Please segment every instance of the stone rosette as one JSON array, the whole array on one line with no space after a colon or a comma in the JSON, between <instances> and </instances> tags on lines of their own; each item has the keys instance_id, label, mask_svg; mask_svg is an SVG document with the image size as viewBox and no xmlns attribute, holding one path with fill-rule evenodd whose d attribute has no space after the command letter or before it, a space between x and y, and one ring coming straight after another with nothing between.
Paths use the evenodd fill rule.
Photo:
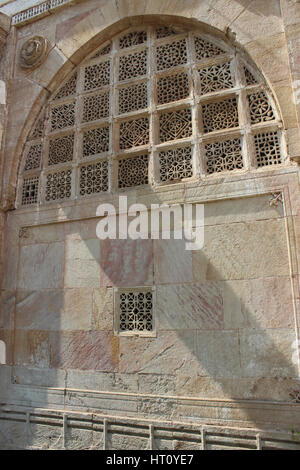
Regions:
<instances>
[{"instance_id":1,"label":"stone rosette","mask_svg":"<svg viewBox=\"0 0 300 470\"><path fill-rule=\"evenodd\" d=\"M43 63L47 56L49 51L49 43L47 39L40 36L34 36L26 41L22 46L20 53L20 67L27 69L33 69L37 67Z\"/></svg>"}]
</instances>

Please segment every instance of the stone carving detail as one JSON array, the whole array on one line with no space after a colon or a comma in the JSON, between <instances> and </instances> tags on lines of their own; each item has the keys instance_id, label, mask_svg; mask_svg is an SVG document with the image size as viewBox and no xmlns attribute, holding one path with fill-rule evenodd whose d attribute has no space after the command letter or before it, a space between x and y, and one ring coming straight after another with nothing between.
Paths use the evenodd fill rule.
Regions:
<instances>
[{"instance_id":1,"label":"stone carving detail","mask_svg":"<svg viewBox=\"0 0 300 470\"><path fill-rule=\"evenodd\" d=\"M83 104L83 111L82 122L88 122L98 120L109 116L110 107L110 103L109 92L100 93L95 95L91 95L84 97Z\"/></svg>"},{"instance_id":2,"label":"stone carving detail","mask_svg":"<svg viewBox=\"0 0 300 470\"><path fill-rule=\"evenodd\" d=\"M69 79L60 89L55 95L53 99L56 100L73 96L76 94L77 80L77 72L75 72Z\"/></svg>"},{"instance_id":3,"label":"stone carving detail","mask_svg":"<svg viewBox=\"0 0 300 470\"><path fill-rule=\"evenodd\" d=\"M43 114L37 121L34 127L31 132L29 139L30 140L39 139L37 138L42 138L44 130L44 122L45 118Z\"/></svg>"},{"instance_id":4,"label":"stone carving detail","mask_svg":"<svg viewBox=\"0 0 300 470\"><path fill-rule=\"evenodd\" d=\"M220 64L198 70L200 78L200 89L202 94L213 92L219 90L232 88L233 84L230 67L230 62L224 64Z\"/></svg>"},{"instance_id":5,"label":"stone carving detail","mask_svg":"<svg viewBox=\"0 0 300 470\"><path fill-rule=\"evenodd\" d=\"M189 81L188 76L185 72L174 75L170 75L159 78L157 82L157 96L158 104L163 104L183 99L189 97Z\"/></svg>"},{"instance_id":6,"label":"stone carving detail","mask_svg":"<svg viewBox=\"0 0 300 470\"><path fill-rule=\"evenodd\" d=\"M129 121L122 122L120 125L120 149L128 149L132 147L135 147L148 144L149 140L149 119L146 117L138 119Z\"/></svg>"},{"instance_id":7,"label":"stone carving detail","mask_svg":"<svg viewBox=\"0 0 300 470\"><path fill-rule=\"evenodd\" d=\"M235 98L231 98L223 101L209 103L202 105L203 127L205 133L223 129L237 127L239 124L238 116L237 99Z\"/></svg>"},{"instance_id":8,"label":"stone carving detail","mask_svg":"<svg viewBox=\"0 0 300 470\"><path fill-rule=\"evenodd\" d=\"M36 176L35 177L25 178L23 181L22 198L22 205L28 205L33 204L38 202L39 179L39 178L40 177Z\"/></svg>"},{"instance_id":9,"label":"stone carving detail","mask_svg":"<svg viewBox=\"0 0 300 470\"><path fill-rule=\"evenodd\" d=\"M214 44L200 37L196 37L195 40L195 45L196 59L198 60L202 60L202 59L214 57L224 53L226 52Z\"/></svg>"},{"instance_id":10,"label":"stone carving detail","mask_svg":"<svg viewBox=\"0 0 300 470\"><path fill-rule=\"evenodd\" d=\"M51 109L51 129L52 131L62 129L67 127L71 127L74 125L75 119L75 103L67 103L69 104L64 104Z\"/></svg>"},{"instance_id":11,"label":"stone carving detail","mask_svg":"<svg viewBox=\"0 0 300 470\"><path fill-rule=\"evenodd\" d=\"M86 165L80 167L80 195L82 196L108 191L108 164L107 159L99 162Z\"/></svg>"},{"instance_id":12,"label":"stone carving detail","mask_svg":"<svg viewBox=\"0 0 300 470\"><path fill-rule=\"evenodd\" d=\"M72 170L70 169L67 169L53 173L47 175L46 179L46 183L45 200L48 202L59 200L68 199L71 197L71 192Z\"/></svg>"},{"instance_id":13,"label":"stone carving detail","mask_svg":"<svg viewBox=\"0 0 300 470\"><path fill-rule=\"evenodd\" d=\"M120 331L153 331L153 306L152 291L146 292L124 292L120 293Z\"/></svg>"},{"instance_id":14,"label":"stone carving detail","mask_svg":"<svg viewBox=\"0 0 300 470\"><path fill-rule=\"evenodd\" d=\"M244 66L244 71L246 83L247 86L249 86L257 83L257 81L251 72L245 67Z\"/></svg>"},{"instance_id":15,"label":"stone carving detail","mask_svg":"<svg viewBox=\"0 0 300 470\"><path fill-rule=\"evenodd\" d=\"M257 166L260 167L279 164L282 163L280 144L278 134L277 132L267 132L263 133L255 134L254 139L255 143L256 153Z\"/></svg>"},{"instance_id":16,"label":"stone carving detail","mask_svg":"<svg viewBox=\"0 0 300 470\"><path fill-rule=\"evenodd\" d=\"M205 145L206 159L206 169L208 174L211 174L225 171L229 171L243 168L243 161L241 145L241 140L237 138L238 139L226 140L226 141L210 143Z\"/></svg>"},{"instance_id":17,"label":"stone carving detail","mask_svg":"<svg viewBox=\"0 0 300 470\"><path fill-rule=\"evenodd\" d=\"M259 92L249 95L248 96L248 101L249 105L251 122L252 124L269 121L275 119L272 107L265 93L263 92Z\"/></svg>"},{"instance_id":18,"label":"stone carving detail","mask_svg":"<svg viewBox=\"0 0 300 470\"><path fill-rule=\"evenodd\" d=\"M109 126L89 130L83 133L83 156L84 158L98 154L106 152L109 150Z\"/></svg>"},{"instance_id":19,"label":"stone carving detail","mask_svg":"<svg viewBox=\"0 0 300 470\"><path fill-rule=\"evenodd\" d=\"M147 87L147 83L140 83L127 87L121 88L119 91L119 112L120 114L147 108L148 106Z\"/></svg>"},{"instance_id":20,"label":"stone carving detail","mask_svg":"<svg viewBox=\"0 0 300 470\"><path fill-rule=\"evenodd\" d=\"M183 148L177 148L165 151L159 153L160 175L161 181L165 182L170 181L179 180L193 176L192 159L192 151L191 147L185 147Z\"/></svg>"},{"instance_id":21,"label":"stone carving detail","mask_svg":"<svg viewBox=\"0 0 300 470\"><path fill-rule=\"evenodd\" d=\"M244 161L249 162L249 170L282 163L282 146L277 113L271 93L264 85L259 71L237 50L223 41L180 27L159 23L147 26L144 30L131 28L98 46L68 77L43 108L27 139L22 166L23 178L28 180L41 174L40 181L46 181L48 174L58 175L61 171L77 170L78 184L69 193L75 196L86 196L112 190L156 184L154 175L160 174L160 182L167 183L193 177L196 166L202 172L211 175L245 168ZM251 147L251 158L246 158L247 147ZM236 75L240 77L239 89L236 89ZM30 190L24 200L30 201ZM56 177L57 184L65 181ZM45 194L45 188L37 193ZM195 151L200 143L200 152ZM244 116L240 124L239 115ZM154 158L150 160L149 151Z\"/></svg>"},{"instance_id":22,"label":"stone carving detail","mask_svg":"<svg viewBox=\"0 0 300 470\"><path fill-rule=\"evenodd\" d=\"M157 47L157 70L162 70L167 69L181 65L187 63L187 57L186 40L182 39L177 41L167 44L162 45Z\"/></svg>"},{"instance_id":23,"label":"stone carving detail","mask_svg":"<svg viewBox=\"0 0 300 470\"><path fill-rule=\"evenodd\" d=\"M171 36L177 34L175 30L169 27L165 26L162 26L156 29L156 38L159 39Z\"/></svg>"},{"instance_id":24,"label":"stone carving detail","mask_svg":"<svg viewBox=\"0 0 300 470\"><path fill-rule=\"evenodd\" d=\"M26 159L24 169L26 171L39 168L41 163L42 146L39 142L39 144L31 145L29 148Z\"/></svg>"},{"instance_id":25,"label":"stone carving detail","mask_svg":"<svg viewBox=\"0 0 300 470\"><path fill-rule=\"evenodd\" d=\"M130 47L137 45L142 44L147 41L147 32L145 31L134 31L136 32L131 32L123 36L119 39L119 43L120 49L122 49Z\"/></svg>"},{"instance_id":26,"label":"stone carving detail","mask_svg":"<svg viewBox=\"0 0 300 470\"><path fill-rule=\"evenodd\" d=\"M111 51L111 43L109 43L109 44L99 50L92 58L92 59L96 59L96 58L109 54Z\"/></svg>"},{"instance_id":27,"label":"stone carving detail","mask_svg":"<svg viewBox=\"0 0 300 470\"><path fill-rule=\"evenodd\" d=\"M160 137L160 142L163 142L178 139L189 137L192 135L192 124L191 109L182 109L184 110L179 110L168 113L164 113L160 115L159 123Z\"/></svg>"},{"instance_id":28,"label":"stone carving detail","mask_svg":"<svg viewBox=\"0 0 300 470\"><path fill-rule=\"evenodd\" d=\"M50 140L49 145L49 149L48 164L51 165L72 161L73 159L74 137L74 133L67 135Z\"/></svg>"},{"instance_id":29,"label":"stone carving detail","mask_svg":"<svg viewBox=\"0 0 300 470\"><path fill-rule=\"evenodd\" d=\"M123 158L118 161L118 184L119 188L133 187L136 186L148 184L148 163L149 159L148 155L141 155L131 158Z\"/></svg>"},{"instance_id":30,"label":"stone carving detail","mask_svg":"<svg viewBox=\"0 0 300 470\"><path fill-rule=\"evenodd\" d=\"M44 38L41 36L34 36L28 40L22 45L20 53L20 64L22 68L33 69L39 66L46 58L49 51L49 44L46 38Z\"/></svg>"},{"instance_id":31,"label":"stone carving detail","mask_svg":"<svg viewBox=\"0 0 300 470\"><path fill-rule=\"evenodd\" d=\"M110 80L110 61L106 61L101 63L89 66L85 68L84 83L84 90L87 91L96 89L109 84Z\"/></svg>"},{"instance_id":32,"label":"stone carving detail","mask_svg":"<svg viewBox=\"0 0 300 470\"><path fill-rule=\"evenodd\" d=\"M119 58L119 79L120 81L128 79L146 75L147 71L147 51L143 49L143 51L126 55Z\"/></svg>"}]
</instances>

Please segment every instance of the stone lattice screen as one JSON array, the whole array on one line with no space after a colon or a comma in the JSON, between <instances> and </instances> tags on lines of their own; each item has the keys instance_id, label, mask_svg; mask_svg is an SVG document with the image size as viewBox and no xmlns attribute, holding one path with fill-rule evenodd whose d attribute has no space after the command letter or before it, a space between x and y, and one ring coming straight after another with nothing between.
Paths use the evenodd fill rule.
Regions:
<instances>
[{"instance_id":1,"label":"stone lattice screen","mask_svg":"<svg viewBox=\"0 0 300 470\"><path fill-rule=\"evenodd\" d=\"M259 73L228 45L208 36L195 32L176 31L170 27L147 26L143 29L130 30L105 43L78 67L51 99L43 110L29 136L25 148L18 201L22 205L55 202L133 187L157 186L179 181L188 181L250 171L283 164L286 160L279 117L272 98Z\"/></svg>"}]
</instances>

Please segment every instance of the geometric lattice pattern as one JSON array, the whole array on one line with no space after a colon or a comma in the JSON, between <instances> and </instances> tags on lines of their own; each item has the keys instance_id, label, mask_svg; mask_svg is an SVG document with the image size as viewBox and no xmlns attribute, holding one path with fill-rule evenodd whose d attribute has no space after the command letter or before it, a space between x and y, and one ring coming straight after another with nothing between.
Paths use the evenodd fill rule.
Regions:
<instances>
[{"instance_id":1,"label":"geometric lattice pattern","mask_svg":"<svg viewBox=\"0 0 300 470\"><path fill-rule=\"evenodd\" d=\"M85 70L84 85L84 90L87 91L102 87L109 84L110 78L110 61L106 61L99 64L92 65L88 67L87 66Z\"/></svg>"},{"instance_id":2,"label":"geometric lattice pattern","mask_svg":"<svg viewBox=\"0 0 300 470\"><path fill-rule=\"evenodd\" d=\"M282 163L280 144L278 132L264 132L255 135L254 137L256 153L257 166L260 167L275 165Z\"/></svg>"},{"instance_id":3,"label":"geometric lattice pattern","mask_svg":"<svg viewBox=\"0 0 300 470\"><path fill-rule=\"evenodd\" d=\"M157 47L157 70L162 70L177 66L183 64L187 63L187 56L186 41L187 40L183 39L178 41L167 44L162 45Z\"/></svg>"},{"instance_id":4,"label":"geometric lattice pattern","mask_svg":"<svg viewBox=\"0 0 300 470\"><path fill-rule=\"evenodd\" d=\"M171 28L166 26L163 26L156 29L156 38L159 39L171 36L175 34L177 34L175 30Z\"/></svg>"},{"instance_id":5,"label":"geometric lattice pattern","mask_svg":"<svg viewBox=\"0 0 300 470\"><path fill-rule=\"evenodd\" d=\"M90 156L106 152L109 150L109 127L99 127L101 128L92 129L84 132L83 137L83 154L82 154L84 158Z\"/></svg>"},{"instance_id":6,"label":"geometric lattice pattern","mask_svg":"<svg viewBox=\"0 0 300 470\"><path fill-rule=\"evenodd\" d=\"M230 67L230 63L226 63L224 64L220 64L212 66L207 68L199 69L200 83L200 88L202 94L213 92L218 90L227 89L233 87L233 83L231 75Z\"/></svg>"},{"instance_id":7,"label":"geometric lattice pattern","mask_svg":"<svg viewBox=\"0 0 300 470\"><path fill-rule=\"evenodd\" d=\"M143 51L126 55L119 58L119 79L120 81L128 79L146 75L147 71L147 51L143 49Z\"/></svg>"},{"instance_id":8,"label":"geometric lattice pattern","mask_svg":"<svg viewBox=\"0 0 300 470\"><path fill-rule=\"evenodd\" d=\"M58 92L54 97L53 100L56 100L69 97L74 95L76 94L77 78L77 72L75 72L66 83L62 86Z\"/></svg>"},{"instance_id":9,"label":"geometric lattice pattern","mask_svg":"<svg viewBox=\"0 0 300 470\"><path fill-rule=\"evenodd\" d=\"M192 160L192 151L191 147L185 147L183 148L177 148L165 151L159 153L160 175L160 180L164 182L169 181L179 180L185 178L191 177L193 175Z\"/></svg>"},{"instance_id":10,"label":"geometric lattice pattern","mask_svg":"<svg viewBox=\"0 0 300 470\"><path fill-rule=\"evenodd\" d=\"M218 130L236 127L239 125L238 117L237 98L231 98L223 101L213 102L202 105L202 110L203 124L204 132L210 132Z\"/></svg>"},{"instance_id":11,"label":"geometric lattice pattern","mask_svg":"<svg viewBox=\"0 0 300 470\"><path fill-rule=\"evenodd\" d=\"M24 169L25 171L39 168L41 163L42 145L43 144L38 144L34 145L31 145L27 154L25 165Z\"/></svg>"},{"instance_id":12,"label":"geometric lattice pattern","mask_svg":"<svg viewBox=\"0 0 300 470\"><path fill-rule=\"evenodd\" d=\"M148 107L147 88L147 83L139 83L128 87L121 88L119 91L119 112L120 114L147 108Z\"/></svg>"},{"instance_id":13,"label":"geometric lattice pattern","mask_svg":"<svg viewBox=\"0 0 300 470\"><path fill-rule=\"evenodd\" d=\"M91 95L84 97L83 104L83 111L82 122L89 122L101 119L109 116L110 106L109 96L109 92L100 93L95 95Z\"/></svg>"},{"instance_id":14,"label":"geometric lattice pattern","mask_svg":"<svg viewBox=\"0 0 300 470\"><path fill-rule=\"evenodd\" d=\"M214 44L202 38L196 36L195 41L195 45L196 59L198 60L202 60L202 59L214 57L224 53L224 51Z\"/></svg>"},{"instance_id":15,"label":"geometric lattice pattern","mask_svg":"<svg viewBox=\"0 0 300 470\"><path fill-rule=\"evenodd\" d=\"M148 184L148 162L149 158L148 155L140 155L135 157L129 158L123 158L118 161L118 187L121 188L131 187Z\"/></svg>"},{"instance_id":16,"label":"geometric lattice pattern","mask_svg":"<svg viewBox=\"0 0 300 470\"><path fill-rule=\"evenodd\" d=\"M152 290L141 292L120 292L120 304L119 306L120 310L120 331L153 331L153 307Z\"/></svg>"},{"instance_id":17,"label":"geometric lattice pattern","mask_svg":"<svg viewBox=\"0 0 300 470\"><path fill-rule=\"evenodd\" d=\"M135 31L127 34L123 36L119 39L119 43L120 49L122 49L130 47L141 44L147 41L147 32L145 31Z\"/></svg>"},{"instance_id":18,"label":"geometric lattice pattern","mask_svg":"<svg viewBox=\"0 0 300 470\"><path fill-rule=\"evenodd\" d=\"M70 104L66 104L53 108L51 111L51 130L55 130L62 129L64 128L73 126L75 121L75 104L73 103L68 103Z\"/></svg>"},{"instance_id":19,"label":"geometric lattice pattern","mask_svg":"<svg viewBox=\"0 0 300 470\"><path fill-rule=\"evenodd\" d=\"M166 76L159 78L157 82L157 96L158 104L163 104L183 99L189 97L189 81L188 77L186 73L178 73L180 74Z\"/></svg>"},{"instance_id":20,"label":"geometric lattice pattern","mask_svg":"<svg viewBox=\"0 0 300 470\"><path fill-rule=\"evenodd\" d=\"M37 121L30 135L29 140L33 140L35 139L42 138L44 129L45 117L43 114Z\"/></svg>"},{"instance_id":21,"label":"geometric lattice pattern","mask_svg":"<svg viewBox=\"0 0 300 470\"><path fill-rule=\"evenodd\" d=\"M259 92L249 95L248 94L248 99L250 114L251 122L252 124L269 121L275 119L272 107L265 93L263 92Z\"/></svg>"},{"instance_id":22,"label":"geometric lattice pattern","mask_svg":"<svg viewBox=\"0 0 300 470\"><path fill-rule=\"evenodd\" d=\"M249 162L250 169L283 163L281 137L275 103L259 72L253 64L247 63L243 53L221 40L193 30L189 31L184 23L179 26L166 25L161 19L155 24L145 24L123 31L95 48L52 95L40 112L27 139L21 167L23 172L21 181L27 181L27 190L17 191L24 203L30 204L46 193L46 188L38 189L39 181L47 182L47 200L59 201L71 197L94 195L129 188L140 188L146 185L155 185L158 177L160 183L169 183L198 177L196 167L202 173L213 175L249 168L243 162ZM249 147L254 158L244 155Z\"/></svg>"},{"instance_id":23,"label":"geometric lattice pattern","mask_svg":"<svg viewBox=\"0 0 300 470\"><path fill-rule=\"evenodd\" d=\"M146 117L138 119L129 121L122 122L120 125L120 149L128 149L130 148L148 144L149 140L149 119Z\"/></svg>"},{"instance_id":24,"label":"geometric lattice pattern","mask_svg":"<svg viewBox=\"0 0 300 470\"><path fill-rule=\"evenodd\" d=\"M97 58L105 55L111 52L111 43L109 43L109 44L99 50L92 58L92 59L96 59Z\"/></svg>"},{"instance_id":25,"label":"geometric lattice pattern","mask_svg":"<svg viewBox=\"0 0 300 470\"><path fill-rule=\"evenodd\" d=\"M206 165L207 173L210 174L238 169L243 169L243 161L241 145L241 141L238 137L237 139L235 139L211 143L205 145L206 159Z\"/></svg>"},{"instance_id":26,"label":"geometric lattice pattern","mask_svg":"<svg viewBox=\"0 0 300 470\"><path fill-rule=\"evenodd\" d=\"M83 196L103 192L108 190L108 164L107 160L105 160L95 163L91 163L80 167L80 195Z\"/></svg>"},{"instance_id":27,"label":"geometric lattice pattern","mask_svg":"<svg viewBox=\"0 0 300 470\"><path fill-rule=\"evenodd\" d=\"M184 109L166 113L160 115L159 123L160 137L160 141L163 142L178 139L189 137L192 135L192 124L191 109Z\"/></svg>"},{"instance_id":28,"label":"geometric lattice pattern","mask_svg":"<svg viewBox=\"0 0 300 470\"><path fill-rule=\"evenodd\" d=\"M72 169L66 169L64 170L55 172L47 175L46 177L45 200L48 202L59 200L67 199L71 197L71 191Z\"/></svg>"},{"instance_id":29,"label":"geometric lattice pattern","mask_svg":"<svg viewBox=\"0 0 300 470\"><path fill-rule=\"evenodd\" d=\"M33 204L38 202L39 177L37 175L36 177L26 178L23 180L22 197L22 205L28 205Z\"/></svg>"},{"instance_id":30,"label":"geometric lattice pattern","mask_svg":"<svg viewBox=\"0 0 300 470\"><path fill-rule=\"evenodd\" d=\"M53 139L50 140L49 145L48 165L53 165L66 162L72 161L73 159L74 138L74 134L70 134L64 136Z\"/></svg>"}]
</instances>

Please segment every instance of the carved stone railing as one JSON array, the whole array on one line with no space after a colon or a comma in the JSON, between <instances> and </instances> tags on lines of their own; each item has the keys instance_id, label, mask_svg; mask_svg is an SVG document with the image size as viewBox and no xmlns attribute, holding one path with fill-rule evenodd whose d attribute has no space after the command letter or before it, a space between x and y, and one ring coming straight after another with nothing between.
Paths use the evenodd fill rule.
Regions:
<instances>
[{"instance_id":1,"label":"carved stone railing","mask_svg":"<svg viewBox=\"0 0 300 470\"><path fill-rule=\"evenodd\" d=\"M12 16L12 25L17 26L32 21L36 19L47 15L51 13L58 8L59 8L68 4L75 3L74 0L46 0L44 2L21 11Z\"/></svg>"}]
</instances>

